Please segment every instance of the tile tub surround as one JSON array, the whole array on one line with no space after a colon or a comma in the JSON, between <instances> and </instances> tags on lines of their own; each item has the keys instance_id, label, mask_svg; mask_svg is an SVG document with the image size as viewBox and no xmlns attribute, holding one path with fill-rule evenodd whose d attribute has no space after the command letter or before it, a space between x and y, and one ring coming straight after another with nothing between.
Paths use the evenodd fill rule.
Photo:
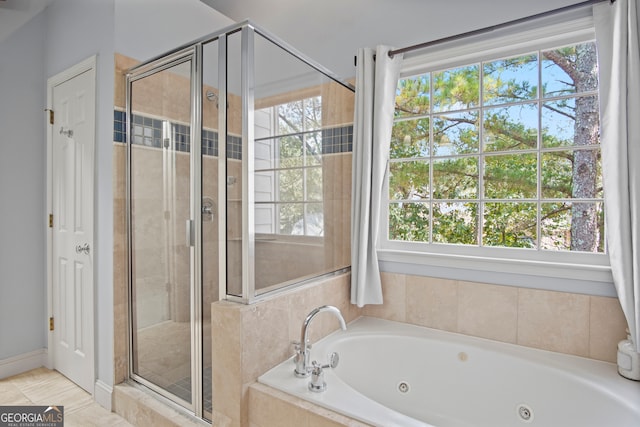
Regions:
<instances>
[{"instance_id":1,"label":"tile tub surround","mask_svg":"<svg viewBox=\"0 0 640 427\"><path fill-rule=\"evenodd\" d=\"M133 425L137 426L172 427L201 427L206 426L205 422L197 419L176 408L176 407L163 401L156 396L135 386L127 384L119 384L114 389L114 411ZM230 426L230 420L223 415L213 412L211 427L226 427Z\"/></svg>"},{"instance_id":2,"label":"tile tub surround","mask_svg":"<svg viewBox=\"0 0 640 427\"><path fill-rule=\"evenodd\" d=\"M249 421L250 427L336 427L340 426L351 427L365 427L369 425L337 413L291 395L259 383L255 383L250 386L249 395L250 404Z\"/></svg>"},{"instance_id":3,"label":"tile tub surround","mask_svg":"<svg viewBox=\"0 0 640 427\"><path fill-rule=\"evenodd\" d=\"M360 316L361 310L349 303L350 295L350 274L343 274L314 282L268 300L250 305L246 305L223 301L212 304L212 350L213 382L213 404L214 410L229 417L233 427L249 426L249 388L261 374L292 356L293 352L291 341L299 340L302 323L310 311L321 305L334 305L339 308L347 322ZM334 316L324 313L315 318L310 329L311 341L314 342L340 327Z\"/></svg>"},{"instance_id":4,"label":"tile tub surround","mask_svg":"<svg viewBox=\"0 0 640 427\"><path fill-rule=\"evenodd\" d=\"M363 315L387 319L546 350L580 356L615 363L618 342L626 337L626 324L618 299L614 298L477 283L390 273L382 273L384 304L379 306L365 306Z\"/></svg>"}]
</instances>

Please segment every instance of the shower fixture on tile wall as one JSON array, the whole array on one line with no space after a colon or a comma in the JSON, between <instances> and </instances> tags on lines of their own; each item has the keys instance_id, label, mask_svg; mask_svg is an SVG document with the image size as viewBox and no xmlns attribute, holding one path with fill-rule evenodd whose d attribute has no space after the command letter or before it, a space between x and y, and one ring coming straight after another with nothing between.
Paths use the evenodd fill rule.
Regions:
<instances>
[{"instance_id":1,"label":"shower fixture on tile wall","mask_svg":"<svg viewBox=\"0 0 640 427\"><path fill-rule=\"evenodd\" d=\"M208 90L205 95L206 99L211 102L215 103L216 107L218 107L218 95L213 92L214 91Z\"/></svg>"},{"instance_id":2,"label":"shower fixture on tile wall","mask_svg":"<svg viewBox=\"0 0 640 427\"><path fill-rule=\"evenodd\" d=\"M208 420L215 406L211 399L211 303L223 299L250 304L317 277L349 269L349 240L350 185L350 158L353 112L353 88L270 34L246 21L129 69L127 76L126 140L127 144L127 220L129 255L130 325L130 377Z\"/></svg>"}]
</instances>

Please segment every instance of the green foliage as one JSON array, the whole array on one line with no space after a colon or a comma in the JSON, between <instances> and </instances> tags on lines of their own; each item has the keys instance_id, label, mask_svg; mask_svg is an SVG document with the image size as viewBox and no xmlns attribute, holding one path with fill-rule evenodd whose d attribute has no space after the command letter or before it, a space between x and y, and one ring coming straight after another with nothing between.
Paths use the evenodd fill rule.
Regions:
<instances>
[{"instance_id":1,"label":"green foliage","mask_svg":"<svg viewBox=\"0 0 640 427\"><path fill-rule=\"evenodd\" d=\"M389 240L398 240L420 242L429 242L429 209L427 204L421 203L391 203L389 206Z\"/></svg>"},{"instance_id":2,"label":"green foliage","mask_svg":"<svg viewBox=\"0 0 640 427\"><path fill-rule=\"evenodd\" d=\"M477 220L478 217L477 212L478 203L438 203L434 205L433 214L433 241L438 243L461 244L468 244L472 245L477 244L477 233L478 229Z\"/></svg>"},{"instance_id":3,"label":"green foliage","mask_svg":"<svg viewBox=\"0 0 640 427\"><path fill-rule=\"evenodd\" d=\"M495 246L525 248L536 248L536 219L537 211L535 203L523 203L520 202L516 203L485 203L483 244L487 246Z\"/></svg>"},{"instance_id":4,"label":"green foliage","mask_svg":"<svg viewBox=\"0 0 640 427\"><path fill-rule=\"evenodd\" d=\"M591 43L450 69L400 80L396 95L396 118L391 141L389 191L389 239L421 242L603 252L602 203L594 199L595 209L584 209L592 218L581 219L571 198L602 198L597 97L584 91L597 89L595 45ZM589 221L598 224L591 242L582 243L575 232L588 226Z\"/></svg>"}]
</instances>

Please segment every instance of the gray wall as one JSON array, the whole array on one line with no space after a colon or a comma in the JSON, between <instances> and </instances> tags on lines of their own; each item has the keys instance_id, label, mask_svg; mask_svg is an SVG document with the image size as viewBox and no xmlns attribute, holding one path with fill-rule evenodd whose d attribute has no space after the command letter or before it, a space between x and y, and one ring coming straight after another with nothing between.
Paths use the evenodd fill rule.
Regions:
<instances>
[{"instance_id":1,"label":"gray wall","mask_svg":"<svg viewBox=\"0 0 640 427\"><path fill-rule=\"evenodd\" d=\"M0 360L46 347L45 317L46 309L45 292L46 274L45 251L45 163L44 126L45 85L43 76L45 21L43 16L38 16L0 43L0 259Z\"/></svg>"},{"instance_id":2,"label":"gray wall","mask_svg":"<svg viewBox=\"0 0 640 427\"><path fill-rule=\"evenodd\" d=\"M488 1L470 0L441 1L411 0L319 0L201 0L233 19L239 21L247 18L271 32L341 77L348 78L355 75L354 57L359 47L374 47L381 44L397 47L404 47L512 20L583 1L579 0L492 0Z\"/></svg>"},{"instance_id":3,"label":"gray wall","mask_svg":"<svg viewBox=\"0 0 640 427\"><path fill-rule=\"evenodd\" d=\"M95 212L96 216L94 248L95 324L96 354L97 360L96 371L98 379L109 385L113 383L113 218L112 173L113 107L114 82L113 77L114 63L113 56L114 0L56 0L45 10L47 22L45 76L49 78L93 55L97 55L96 141L95 200Z\"/></svg>"},{"instance_id":4,"label":"gray wall","mask_svg":"<svg viewBox=\"0 0 640 427\"><path fill-rule=\"evenodd\" d=\"M208 34L213 33L227 26L232 25L233 21L198 0L154 0L152 11L149 0L115 0L115 52L143 61L155 57Z\"/></svg>"},{"instance_id":5,"label":"gray wall","mask_svg":"<svg viewBox=\"0 0 640 427\"><path fill-rule=\"evenodd\" d=\"M46 80L93 55L97 55L96 190L95 210L96 214L94 254L97 377L108 385L113 383L113 207L112 172L114 65L114 44L117 39L122 53L146 59L230 24L230 20L196 0L159 1L151 11L148 0L55 0L49 7L0 44L0 126L2 130L0 144L0 296L0 361L44 348L47 344L46 321L46 204L46 131L44 109L46 102ZM116 26L116 3L120 21Z\"/></svg>"}]
</instances>

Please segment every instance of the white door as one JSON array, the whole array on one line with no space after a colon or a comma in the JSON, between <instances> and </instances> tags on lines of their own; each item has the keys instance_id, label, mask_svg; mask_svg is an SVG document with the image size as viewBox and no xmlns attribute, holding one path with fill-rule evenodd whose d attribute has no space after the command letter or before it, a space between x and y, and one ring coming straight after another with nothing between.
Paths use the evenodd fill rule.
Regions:
<instances>
[{"instance_id":1,"label":"white door","mask_svg":"<svg viewBox=\"0 0 640 427\"><path fill-rule=\"evenodd\" d=\"M52 249L52 306L54 322L53 339L53 367L86 390L93 394L94 374L93 261L93 204L95 117L95 69L91 68L52 87L52 107L54 114L54 122L52 126L52 198L53 220Z\"/></svg>"}]
</instances>

